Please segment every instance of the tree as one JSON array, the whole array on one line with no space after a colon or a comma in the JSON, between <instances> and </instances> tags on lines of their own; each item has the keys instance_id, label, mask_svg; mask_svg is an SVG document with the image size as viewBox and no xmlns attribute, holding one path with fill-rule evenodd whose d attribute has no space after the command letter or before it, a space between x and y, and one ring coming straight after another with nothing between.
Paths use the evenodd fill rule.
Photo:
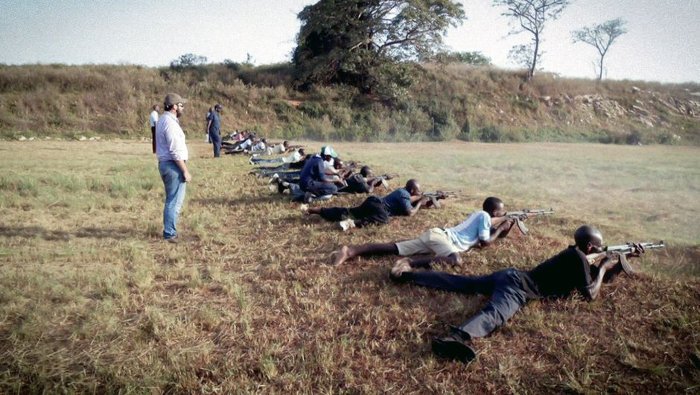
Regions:
<instances>
[{"instance_id":1,"label":"tree","mask_svg":"<svg viewBox=\"0 0 700 395\"><path fill-rule=\"evenodd\" d=\"M510 57L518 60L529 59L527 63L528 70L527 77L528 80L532 78L538 63L540 61L542 53L540 46L542 41L541 35L547 21L552 20L556 20L564 9L569 4L569 0L493 0L493 5L506 8L502 15L517 19L517 25L510 34L515 34L523 32L529 32L532 36L531 42L527 45L518 45L513 48L510 53Z\"/></svg>"},{"instance_id":2,"label":"tree","mask_svg":"<svg viewBox=\"0 0 700 395\"><path fill-rule=\"evenodd\" d=\"M208 57L196 55L191 53L187 53L182 55L178 58L170 62L170 68L173 70L180 71L184 69L197 67L206 64Z\"/></svg>"},{"instance_id":3,"label":"tree","mask_svg":"<svg viewBox=\"0 0 700 395\"><path fill-rule=\"evenodd\" d=\"M306 7L298 15L302 25L297 36L297 45L293 54L297 86L303 90L315 84L345 84L357 87L362 93L373 93L378 90L407 86L411 82L409 61L427 56L442 48L442 37L450 26L456 26L464 17L462 6L450 0L321 0L317 3Z\"/></svg>"},{"instance_id":4,"label":"tree","mask_svg":"<svg viewBox=\"0 0 700 395\"><path fill-rule=\"evenodd\" d=\"M512 62L527 69L530 67L533 56L533 45L528 45L522 44L513 46L509 52L508 57ZM528 77L532 77L529 74Z\"/></svg>"},{"instance_id":5,"label":"tree","mask_svg":"<svg viewBox=\"0 0 700 395\"><path fill-rule=\"evenodd\" d=\"M443 52L437 53L434 57L436 61L443 63L460 63L472 65L477 66L487 66L491 65L491 59L480 52L475 51L473 52Z\"/></svg>"},{"instance_id":6,"label":"tree","mask_svg":"<svg viewBox=\"0 0 700 395\"><path fill-rule=\"evenodd\" d=\"M602 80L604 68L604 60L607 53L614 41L620 36L628 32L623 25L627 22L620 18L616 18L605 22L576 30L572 32L573 43L582 42L595 47L599 54L599 58L596 63L598 70L598 81Z\"/></svg>"}]
</instances>

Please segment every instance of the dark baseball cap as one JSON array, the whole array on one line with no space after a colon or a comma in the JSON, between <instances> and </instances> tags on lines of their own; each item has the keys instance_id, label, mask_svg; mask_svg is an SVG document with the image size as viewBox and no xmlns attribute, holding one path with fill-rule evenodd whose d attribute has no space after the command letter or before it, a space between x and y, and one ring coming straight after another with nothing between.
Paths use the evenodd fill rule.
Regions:
<instances>
[{"instance_id":1,"label":"dark baseball cap","mask_svg":"<svg viewBox=\"0 0 700 395\"><path fill-rule=\"evenodd\" d=\"M168 93L165 97L164 101L164 105L166 106L170 106L175 105L179 103L187 103L187 100L181 97L179 94L175 93Z\"/></svg>"}]
</instances>

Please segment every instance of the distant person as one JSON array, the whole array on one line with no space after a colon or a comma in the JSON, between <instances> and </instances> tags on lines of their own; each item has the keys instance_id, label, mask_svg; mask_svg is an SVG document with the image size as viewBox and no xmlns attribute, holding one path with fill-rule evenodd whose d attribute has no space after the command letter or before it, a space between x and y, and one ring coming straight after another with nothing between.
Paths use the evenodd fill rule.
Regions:
<instances>
[{"instance_id":1,"label":"distant person","mask_svg":"<svg viewBox=\"0 0 700 395\"><path fill-rule=\"evenodd\" d=\"M308 215L316 214L328 221L338 222L340 227L344 231L356 227L360 228L372 224L378 225L387 224L392 216L414 216L427 200L423 198L418 180L409 179L404 188L397 189L384 197L370 196L358 206L349 208L343 207L309 207L305 204L300 207L301 211Z\"/></svg>"},{"instance_id":2,"label":"distant person","mask_svg":"<svg viewBox=\"0 0 700 395\"><path fill-rule=\"evenodd\" d=\"M603 251L603 237L600 231L585 224L576 230L574 236L575 245L570 246L559 253L530 270L522 270L511 268L484 275L474 276L456 275L443 272L427 271L417 271L406 261L399 260L389 274L393 280L445 291L470 295L477 294L489 296L489 300L483 309L457 327L453 327L449 335L432 340L432 350L438 356L467 363L476 357L476 352L471 343L472 339L486 336L505 324L508 320L531 300L546 298L564 298L577 290L587 301L596 299L608 272L613 273L621 271L622 263L617 259L605 258L597 267L591 265L589 259L592 255ZM644 247L637 243L633 252L628 255L635 257L645 252Z\"/></svg>"},{"instance_id":3,"label":"distant person","mask_svg":"<svg viewBox=\"0 0 700 395\"><path fill-rule=\"evenodd\" d=\"M222 142L220 132L221 125L220 114L222 107L219 103L214 106L214 111L212 111L210 117L209 115L208 128L207 126L209 138L213 145L213 152L215 158L219 158L221 149Z\"/></svg>"},{"instance_id":4,"label":"distant person","mask_svg":"<svg viewBox=\"0 0 700 395\"><path fill-rule=\"evenodd\" d=\"M315 198L323 196L332 195L337 193L337 188L330 177L326 175L324 163L338 156L331 146L324 146L320 154L314 155L309 159L306 162L300 176L300 182L299 184L301 191L305 192L303 202L308 204Z\"/></svg>"},{"instance_id":5,"label":"distant person","mask_svg":"<svg viewBox=\"0 0 700 395\"><path fill-rule=\"evenodd\" d=\"M160 108L158 104L154 104L152 108L152 112L150 114L149 121L151 129L152 135L152 150L155 155L156 152L156 139L155 137L156 125L158 121Z\"/></svg>"},{"instance_id":6,"label":"distant person","mask_svg":"<svg viewBox=\"0 0 700 395\"><path fill-rule=\"evenodd\" d=\"M213 106L209 108L207 113L205 117L205 139L207 143L211 143L211 140L209 134L209 124L211 115L214 111L214 107Z\"/></svg>"},{"instance_id":7,"label":"distant person","mask_svg":"<svg viewBox=\"0 0 700 395\"><path fill-rule=\"evenodd\" d=\"M178 239L176 227L179 214L184 201L186 190L186 183L190 181L192 177L187 167L188 150L184 133L180 125L179 120L184 110L185 99L175 93L170 93L165 96L164 103L164 111L156 125L156 145L159 164L159 171L164 184L165 192L165 199L163 215L163 221L164 225L163 236L166 241L176 243Z\"/></svg>"}]
</instances>

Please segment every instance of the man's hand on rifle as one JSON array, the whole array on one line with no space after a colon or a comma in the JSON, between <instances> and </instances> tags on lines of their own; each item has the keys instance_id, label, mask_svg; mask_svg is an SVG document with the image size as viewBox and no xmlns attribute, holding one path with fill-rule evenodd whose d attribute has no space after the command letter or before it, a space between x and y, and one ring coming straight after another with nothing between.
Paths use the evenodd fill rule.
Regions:
<instances>
[{"instance_id":1,"label":"man's hand on rifle","mask_svg":"<svg viewBox=\"0 0 700 395\"><path fill-rule=\"evenodd\" d=\"M631 242L627 244L629 244L634 245L634 251L628 254L626 254L630 257L639 257L643 254L645 253L645 249L642 243L636 242L638 243Z\"/></svg>"},{"instance_id":2,"label":"man's hand on rifle","mask_svg":"<svg viewBox=\"0 0 700 395\"><path fill-rule=\"evenodd\" d=\"M516 219L514 218L505 218L498 226L498 228L502 228L505 232L505 230L510 230L516 222Z\"/></svg>"}]
</instances>

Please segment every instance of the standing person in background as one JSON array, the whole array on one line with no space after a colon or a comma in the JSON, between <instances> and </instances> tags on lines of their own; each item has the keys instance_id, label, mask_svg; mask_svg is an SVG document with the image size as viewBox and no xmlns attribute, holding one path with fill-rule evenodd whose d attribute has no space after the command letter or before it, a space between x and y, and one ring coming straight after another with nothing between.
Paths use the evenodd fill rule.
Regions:
<instances>
[{"instance_id":1,"label":"standing person in background","mask_svg":"<svg viewBox=\"0 0 700 395\"><path fill-rule=\"evenodd\" d=\"M184 201L186 189L186 183L190 181L192 177L187 168L188 152L184 133L179 123L179 118L183 113L186 100L175 93L168 93L164 100L164 111L156 125L156 146L159 165L159 171L164 184L165 192L165 199L163 215L164 230L162 235L166 241L177 244L178 237L176 227L179 214Z\"/></svg>"},{"instance_id":2,"label":"standing person in background","mask_svg":"<svg viewBox=\"0 0 700 395\"><path fill-rule=\"evenodd\" d=\"M155 136L156 124L158 120L159 116L159 112L160 108L158 104L154 104L152 108L152 112L150 114L149 121L151 129L152 135L152 151L155 155L156 151L156 138Z\"/></svg>"},{"instance_id":3,"label":"standing person in background","mask_svg":"<svg viewBox=\"0 0 700 395\"><path fill-rule=\"evenodd\" d=\"M221 141L220 128L221 124L220 117L220 113L223 107L219 104L214 105L214 109L209 117L207 129L210 140L212 142L213 146L214 157L216 158L220 157L221 145Z\"/></svg>"},{"instance_id":4,"label":"standing person in background","mask_svg":"<svg viewBox=\"0 0 700 395\"><path fill-rule=\"evenodd\" d=\"M207 143L211 143L210 137L209 134L209 123L211 115L213 111L213 107L210 107L206 115L205 120L205 140Z\"/></svg>"}]
</instances>

